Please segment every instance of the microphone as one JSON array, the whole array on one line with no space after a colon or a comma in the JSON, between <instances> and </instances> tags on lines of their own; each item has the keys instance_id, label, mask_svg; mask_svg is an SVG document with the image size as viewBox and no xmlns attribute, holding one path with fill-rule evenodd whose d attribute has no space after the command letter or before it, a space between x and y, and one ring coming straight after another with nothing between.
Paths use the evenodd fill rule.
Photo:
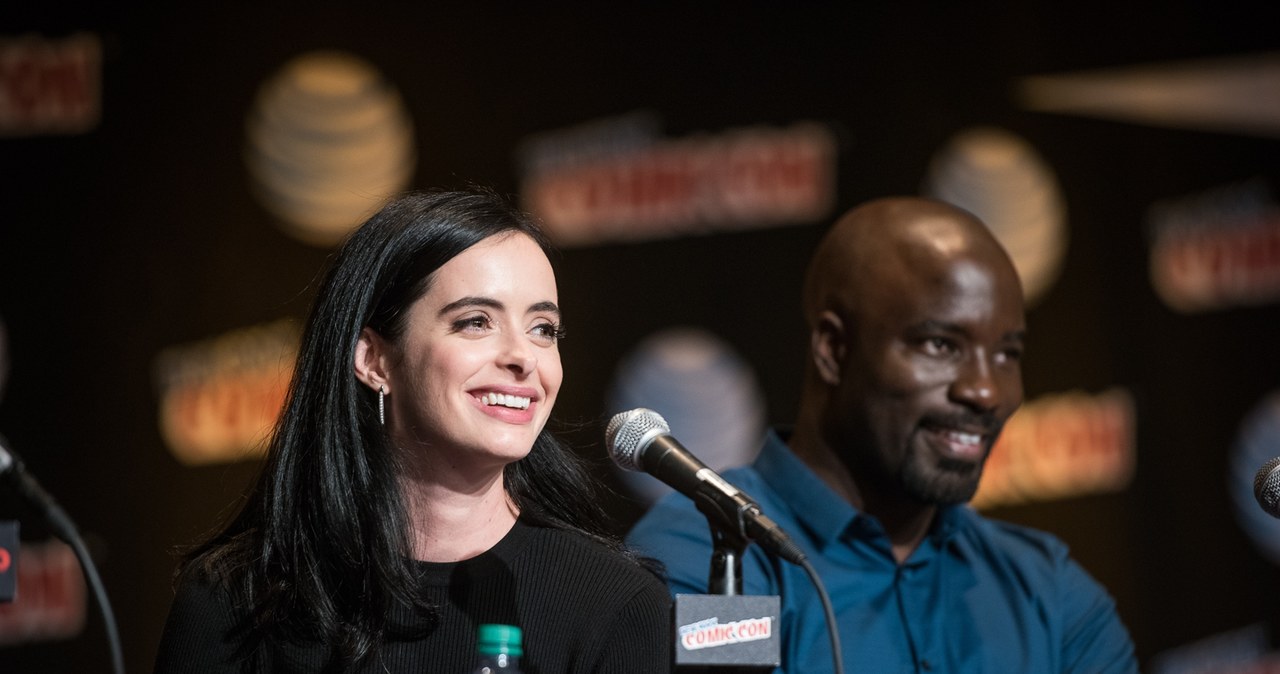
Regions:
<instances>
[{"instance_id":1,"label":"microphone","mask_svg":"<svg viewBox=\"0 0 1280 674\"><path fill-rule=\"evenodd\" d=\"M670 426L660 414L645 408L639 408L614 415L606 427L605 440L612 459L621 468L650 474L693 500L704 514L743 539L757 542L766 550L795 564L803 564L807 557L782 528L762 513L757 503L749 496L729 483L699 460L670 435Z\"/></svg>"},{"instance_id":2,"label":"microphone","mask_svg":"<svg viewBox=\"0 0 1280 674\"><path fill-rule=\"evenodd\" d=\"M1264 511L1276 518L1280 518L1280 457L1276 457L1263 464L1256 474L1254 482L1254 495Z\"/></svg>"},{"instance_id":3,"label":"microphone","mask_svg":"<svg viewBox=\"0 0 1280 674\"><path fill-rule=\"evenodd\" d=\"M90 555L71 518L31 474L27 473L24 465L17 455L6 447L4 438L0 435L0 485L11 484L19 496L45 519L53 534L68 544L75 554L91 589L98 600L103 617L110 649L113 674L123 674L124 670L122 649L116 622L104 585Z\"/></svg>"}]
</instances>

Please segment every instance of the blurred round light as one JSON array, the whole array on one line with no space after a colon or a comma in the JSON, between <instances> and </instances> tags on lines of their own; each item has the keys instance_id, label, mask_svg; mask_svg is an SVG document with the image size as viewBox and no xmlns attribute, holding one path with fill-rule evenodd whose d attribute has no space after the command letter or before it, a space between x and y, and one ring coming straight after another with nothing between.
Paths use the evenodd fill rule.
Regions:
<instances>
[{"instance_id":1,"label":"blurred round light","mask_svg":"<svg viewBox=\"0 0 1280 674\"><path fill-rule=\"evenodd\" d=\"M247 122L246 160L259 201L281 220L285 232L309 244L325 246L336 244L388 198L408 185L416 160L411 123L397 91L369 64L353 55L331 51L306 53L286 63L278 73L262 85Z\"/></svg>"},{"instance_id":2,"label":"blurred round light","mask_svg":"<svg viewBox=\"0 0 1280 674\"><path fill-rule=\"evenodd\" d=\"M652 334L620 361L607 400L607 416L639 407L652 409L664 417L671 427L671 434L708 466L717 471L750 463L759 451L765 426L763 394L751 369L726 342L701 328L677 327ZM648 474L618 469L619 478L647 504L672 490Z\"/></svg>"},{"instance_id":3,"label":"blurred round light","mask_svg":"<svg viewBox=\"0 0 1280 674\"><path fill-rule=\"evenodd\" d=\"M1065 206L1056 177L1030 144L1014 134L993 127L976 127L957 134L935 156L930 165L924 188L925 194L968 210L983 220L1008 251L1021 278L1026 302L1031 305L1040 298L1057 277L1067 244Z\"/></svg>"}]
</instances>

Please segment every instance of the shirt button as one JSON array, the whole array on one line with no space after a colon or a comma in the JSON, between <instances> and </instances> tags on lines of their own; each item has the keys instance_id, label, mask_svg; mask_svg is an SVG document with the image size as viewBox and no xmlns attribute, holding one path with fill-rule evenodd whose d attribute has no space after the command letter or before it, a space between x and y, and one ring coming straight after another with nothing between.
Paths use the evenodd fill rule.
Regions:
<instances>
[{"instance_id":1,"label":"shirt button","mask_svg":"<svg viewBox=\"0 0 1280 674\"><path fill-rule=\"evenodd\" d=\"M933 667L931 662L927 659L922 659L920 663L922 668L926 671L932 671Z\"/></svg>"}]
</instances>

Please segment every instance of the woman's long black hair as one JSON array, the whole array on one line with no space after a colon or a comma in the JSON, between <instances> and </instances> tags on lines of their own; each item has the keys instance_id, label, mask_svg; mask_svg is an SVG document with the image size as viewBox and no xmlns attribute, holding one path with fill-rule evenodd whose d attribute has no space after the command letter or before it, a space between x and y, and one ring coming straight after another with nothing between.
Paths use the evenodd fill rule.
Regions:
<instances>
[{"instance_id":1,"label":"woman's long black hair","mask_svg":"<svg viewBox=\"0 0 1280 674\"><path fill-rule=\"evenodd\" d=\"M362 329L367 326L394 343L403 336L409 306L426 292L435 271L458 254L492 235L523 232L549 251L545 237L531 219L488 189L463 191L414 192L391 201L350 236L335 257L321 285L307 321L285 407L273 435L262 472L238 515L226 528L188 553L180 570L228 583L233 595L250 608L244 650L255 650L265 638L302 639L332 645L330 671L342 671L361 663L379 647L389 628L388 615L398 601L429 612L417 594L405 501L397 479L399 460L378 418L376 395L355 378L354 352ZM596 484L573 453L562 447L544 428L527 457L506 467L505 487L525 519L541 525L575 531L620 552L624 550L596 496Z\"/></svg>"}]
</instances>

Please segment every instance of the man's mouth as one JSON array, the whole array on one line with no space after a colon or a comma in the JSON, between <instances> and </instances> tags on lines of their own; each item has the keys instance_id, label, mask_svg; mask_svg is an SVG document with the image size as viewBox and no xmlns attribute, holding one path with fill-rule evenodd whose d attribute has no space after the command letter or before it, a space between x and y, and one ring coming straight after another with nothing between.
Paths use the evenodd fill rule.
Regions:
<instances>
[{"instance_id":1,"label":"man's mouth","mask_svg":"<svg viewBox=\"0 0 1280 674\"><path fill-rule=\"evenodd\" d=\"M986 454L989 434L969 428L959 428L947 425L931 424L926 424L925 429L934 440L934 445L945 455L952 458L974 461L981 460Z\"/></svg>"}]
</instances>

